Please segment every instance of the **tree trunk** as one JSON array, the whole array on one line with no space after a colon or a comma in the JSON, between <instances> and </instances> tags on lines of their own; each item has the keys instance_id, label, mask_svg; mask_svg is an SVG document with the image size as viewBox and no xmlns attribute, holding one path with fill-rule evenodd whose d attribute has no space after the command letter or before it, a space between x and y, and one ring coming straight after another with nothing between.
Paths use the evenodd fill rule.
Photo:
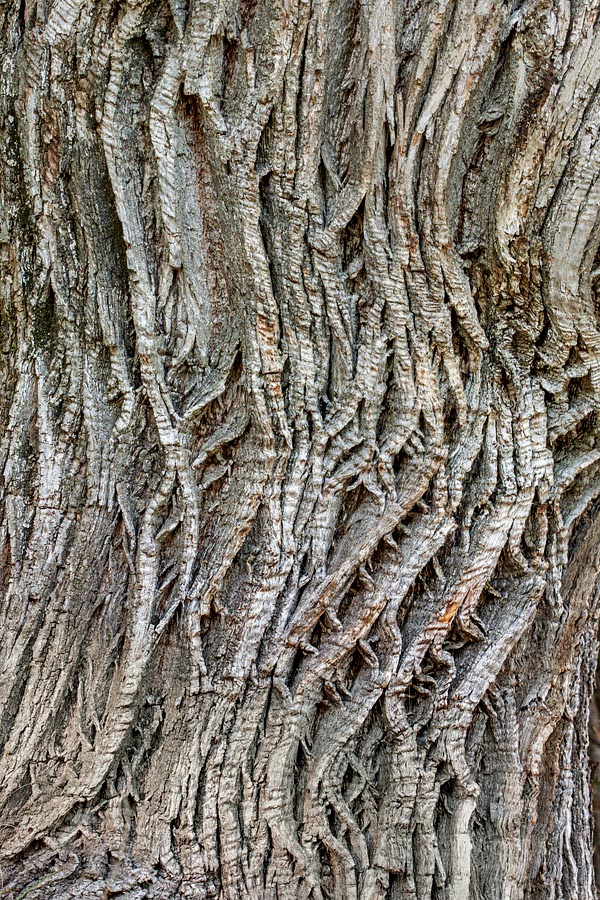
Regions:
<instances>
[{"instance_id":1,"label":"tree trunk","mask_svg":"<svg viewBox=\"0 0 600 900\"><path fill-rule=\"evenodd\" d=\"M239 900L587 900L595 897L587 743L589 702L596 669L600 576L600 298L596 295L600 233L600 2L448 0L5 0L0 9L1 464L0 799L1 899L184 898Z\"/></svg>"}]
</instances>

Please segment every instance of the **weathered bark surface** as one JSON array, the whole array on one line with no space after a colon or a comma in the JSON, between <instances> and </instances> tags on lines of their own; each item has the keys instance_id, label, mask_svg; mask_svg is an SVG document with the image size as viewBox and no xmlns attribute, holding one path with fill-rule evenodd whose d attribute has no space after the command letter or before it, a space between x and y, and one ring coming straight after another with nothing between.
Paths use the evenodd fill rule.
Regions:
<instances>
[{"instance_id":1,"label":"weathered bark surface","mask_svg":"<svg viewBox=\"0 0 600 900\"><path fill-rule=\"evenodd\" d=\"M600 314L596 293L600 197L600 2L449 0L5 0L0 7L1 267L0 747L1 898L222 898L226 900L574 900L594 897L587 741L589 698L595 672L600 560Z\"/></svg>"}]
</instances>

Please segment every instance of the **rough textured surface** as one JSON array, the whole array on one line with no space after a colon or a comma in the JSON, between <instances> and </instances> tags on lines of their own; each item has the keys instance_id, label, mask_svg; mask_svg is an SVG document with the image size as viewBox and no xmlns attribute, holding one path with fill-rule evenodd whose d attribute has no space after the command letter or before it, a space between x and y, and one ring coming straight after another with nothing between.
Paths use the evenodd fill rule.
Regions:
<instances>
[{"instance_id":1,"label":"rough textured surface","mask_svg":"<svg viewBox=\"0 0 600 900\"><path fill-rule=\"evenodd\" d=\"M600 311L597 298L600 189L600 2L469 0L6 0L0 6L0 329L1 351L0 662L0 898L31 900L181 898L247 900L588 900L594 896L586 718L595 669L600 560Z\"/></svg>"}]
</instances>

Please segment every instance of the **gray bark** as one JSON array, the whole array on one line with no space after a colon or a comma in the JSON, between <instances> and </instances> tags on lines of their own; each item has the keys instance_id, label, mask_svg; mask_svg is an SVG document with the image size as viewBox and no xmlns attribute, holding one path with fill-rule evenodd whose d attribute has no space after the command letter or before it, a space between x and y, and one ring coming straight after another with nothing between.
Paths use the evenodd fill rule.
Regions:
<instances>
[{"instance_id":1,"label":"gray bark","mask_svg":"<svg viewBox=\"0 0 600 900\"><path fill-rule=\"evenodd\" d=\"M0 841L2 898L219 898L229 900L586 900L594 896L587 728L596 661L600 559L600 265L600 2L448 0L5 0L0 6L1 505L0 510Z\"/></svg>"}]
</instances>

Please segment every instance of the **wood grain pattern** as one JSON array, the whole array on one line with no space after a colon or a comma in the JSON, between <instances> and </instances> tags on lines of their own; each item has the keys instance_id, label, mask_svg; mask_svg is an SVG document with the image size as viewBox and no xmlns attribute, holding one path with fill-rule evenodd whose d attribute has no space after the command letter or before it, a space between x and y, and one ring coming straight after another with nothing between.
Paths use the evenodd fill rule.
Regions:
<instances>
[{"instance_id":1,"label":"wood grain pattern","mask_svg":"<svg viewBox=\"0 0 600 900\"><path fill-rule=\"evenodd\" d=\"M0 897L4 900L144 900L593 900L593 875L587 720L596 667L600 560L600 2L451 0L6 0L0 7L0 467Z\"/></svg>"}]
</instances>

